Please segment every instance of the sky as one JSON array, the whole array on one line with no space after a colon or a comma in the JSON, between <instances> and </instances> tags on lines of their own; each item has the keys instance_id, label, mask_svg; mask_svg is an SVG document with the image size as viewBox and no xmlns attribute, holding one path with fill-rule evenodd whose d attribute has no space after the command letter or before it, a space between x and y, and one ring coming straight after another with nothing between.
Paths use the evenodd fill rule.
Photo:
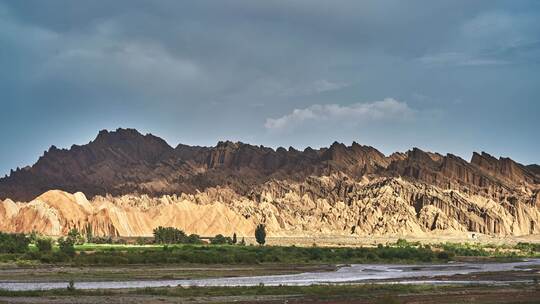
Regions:
<instances>
[{"instance_id":1,"label":"sky","mask_svg":"<svg viewBox=\"0 0 540 304\"><path fill-rule=\"evenodd\" d=\"M297 148L329 146L334 141L372 145L387 154L415 147L444 154L452 153L469 160L473 151L485 151L495 156L507 156L525 164L540 162L540 1L454 0L443 1L391 0L370 1L344 0L208 1L204 0L164 1L119 0L115 1L0 0L0 176L13 168L31 165L52 145L63 148L92 141L100 129L133 128L162 137L173 147L180 143L211 146L220 140L232 140L273 147L292 146Z\"/></svg>"}]
</instances>

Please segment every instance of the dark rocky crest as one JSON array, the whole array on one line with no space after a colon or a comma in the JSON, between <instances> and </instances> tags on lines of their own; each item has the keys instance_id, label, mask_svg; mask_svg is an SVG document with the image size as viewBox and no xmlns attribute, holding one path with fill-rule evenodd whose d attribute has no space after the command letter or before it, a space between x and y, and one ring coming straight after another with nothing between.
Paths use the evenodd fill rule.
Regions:
<instances>
[{"instance_id":1,"label":"dark rocky crest","mask_svg":"<svg viewBox=\"0 0 540 304\"><path fill-rule=\"evenodd\" d=\"M241 194L247 194L260 184L273 180L301 181L312 175L342 174L353 178L390 176L403 178L438 186L444 189L454 189L491 196L498 199L510 195L523 185L530 185L531 189L537 189L540 182L540 167L536 165L524 166L508 158L495 158L486 153L474 153L470 163L452 154L444 156L415 148L405 153L395 153L387 157L373 147L360 145L354 141L350 147L336 141L328 148L315 149L308 147L301 152L291 147L274 149L237 142L223 141L212 147L189 146L180 144L173 149L162 139L151 134L143 135L133 129L118 129L114 131L100 131L96 139L85 145L74 145L68 150L52 146L33 166L14 171L7 177L0 179L0 199L9 198L26 202L52 188L72 192L81 191L90 196L109 194L117 195L134 193L156 195L190 193L216 186L227 186Z\"/></svg>"}]
</instances>

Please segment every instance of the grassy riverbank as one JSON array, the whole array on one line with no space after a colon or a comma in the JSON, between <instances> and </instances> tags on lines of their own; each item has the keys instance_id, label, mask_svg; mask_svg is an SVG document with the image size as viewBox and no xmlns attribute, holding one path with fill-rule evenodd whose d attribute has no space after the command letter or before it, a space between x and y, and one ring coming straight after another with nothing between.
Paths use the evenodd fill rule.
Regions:
<instances>
[{"instance_id":1,"label":"grassy riverbank","mask_svg":"<svg viewBox=\"0 0 540 304\"><path fill-rule=\"evenodd\" d=\"M124 290L79 290L21 291L14 292L6 291L0 291L0 302L5 301L12 303L29 303L35 297L47 298L49 303L106 303L113 299L117 302L130 303L241 303L381 303L391 304L396 303L459 303L463 302L472 303L537 303L540 295L540 289L534 285L511 285L503 287L475 286L398 285L367 285L335 285L287 286L269 287L265 286L249 287L189 287L151 288Z\"/></svg>"},{"instance_id":2,"label":"grassy riverbank","mask_svg":"<svg viewBox=\"0 0 540 304\"><path fill-rule=\"evenodd\" d=\"M151 245L93 244L76 245L73 255L68 256L56 245L47 252L40 252L37 247L31 245L25 253L0 254L0 280L13 280L21 282L88 281L164 279L184 279L282 274L289 274L312 271L333 271L336 264L363 263L410 263L425 264L467 259L490 261L495 260L510 260L523 257L538 257L539 247L534 244L502 245L450 243L428 245L401 240L391 244L366 247L322 247L211 245L207 244ZM27 303L38 297L47 297L49 303L110 303L112 299L129 303L176 303L180 300L187 303L284 303L378 303L454 303L458 302L481 303L511 303L516 299L520 299L519 303L537 303L532 300L540 297L540 290L537 285L523 284L502 287L474 286L394 285L284 286L188 288L181 287L110 290L77 290L75 282L75 289L63 289L47 291L21 291L13 292L0 290L0 302ZM516 282L523 281L534 282L539 269L528 271L478 274L458 276L460 280L507 280L513 276ZM440 302L428 302L434 297L440 298ZM455 277L440 279L451 280Z\"/></svg>"},{"instance_id":3,"label":"grassy riverbank","mask_svg":"<svg viewBox=\"0 0 540 304\"><path fill-rule=\"evenodd\" d=\"M95 265L110 266L141 264L155 265L180 264L201 264L252 265L269 263L278 264L330 264L353 263L420 263L443 262L460 257L474 257L507 259L523 257L538 257L540 248L536 244L520 244L513 246L495 246L475 244L461 244L449 243L434 245L425 245L400 240L394 244L354 248L330 247L260 246L219 245L144 245L88 244L75 246L75 253L68 256L55 245L49 252L40 252L32 245L26 253L10 253L0 254L0 263L9 264L16 264L20 266L42 264L85 266Z\"/></svg>"},{"instance_id":4,"label":"grassy riverbank","mask_svg":"<svg viewBox=\"0 0 540 304\"><path fill-rule=\"evenodd\" d=\"M76 254L68 256L55 249L51 252L44 253L33 250L23 254L5 254L0 257L0 261L6 262L11 261L34 263L56 264L63 263L74 265L118 265L141 264L173 264L186 263L209 264L250 264L273 263L295 264L302 263L364 263L385 262L422 263L446 261L452 257L452 253L445 251L436 251L430 248L422 246L408 246L404 247L392 246L382 246L374 248L331 248L309 247L252 246L218 245L185 245L163 246L127 246L123 247L111 246L100 246L92 247L84 244L84 247L76 247Z\"/></svg>"}]
</instances>

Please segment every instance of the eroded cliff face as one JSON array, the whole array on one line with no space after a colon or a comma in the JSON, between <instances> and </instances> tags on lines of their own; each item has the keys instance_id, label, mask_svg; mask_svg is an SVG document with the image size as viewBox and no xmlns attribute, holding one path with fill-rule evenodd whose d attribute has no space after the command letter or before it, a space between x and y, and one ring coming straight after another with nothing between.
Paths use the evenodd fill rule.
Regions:
<instances>
[{"instance_id":1,"label":"eroded cliff face","mask_svg":"<svg viewBox=\"0 0 540 304\"><path fill-rule=\"evenodd\" d=\"M311 177L300 183L275 180L265 183L246 196L240 195L227 188L211 188L197 194L169 195L153 198L146 195L98 196L90 201L81 193L71 194L60 191L49 191L28 203L15 203L7 199L0 204L1 230L15 232L37 232L48 235L64 235L73 227L84 231L90 225L94 235L127 236L151 236L153 229L159 226L170 226L204 236L236 233L241 236L251 236L258 223L265 223L270 236L357 235L374 235L389 236L412 235L420 236L432 233L463 233L470 231L500 236L513 235L522 235L540 232L540 213L538 207L526 200L500 203L484 197L447 190L421 183L412 183L401 178L381 178L357 181L343 173L329 176Z\"/></svg>"}]
</instances>

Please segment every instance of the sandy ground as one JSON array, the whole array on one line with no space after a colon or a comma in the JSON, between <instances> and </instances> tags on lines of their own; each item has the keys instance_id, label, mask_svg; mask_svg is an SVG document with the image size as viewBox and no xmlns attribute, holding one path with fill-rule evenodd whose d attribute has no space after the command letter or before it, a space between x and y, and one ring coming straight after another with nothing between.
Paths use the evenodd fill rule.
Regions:
<instances>
[{"instance_id":1,"label":"sandy ground","mask_svg":"<svg viewBox=\"0 0 540 304\"><path fill-rule=\"evenodd\" d=\"M318 246L337 246L341 247L374 246L378 244L393 244L399 239L405 239L412 242L420 242L424 244L438 244L447 242L454 243L473 243L503 245L514 245L520 242L540 243L540 234L521 236L495 237L487 235L467 233L451 234L435 233L431 235L427 234L423 236L406 235L402 236L387 236L383 237L375 236L345 236L341 235L329 236L291 236L267 237L266 242L269 245L294 246L311 246L315 244ZM256 243L255 239L251 237L245 237L246 242L252 244Z\"/></svg>"}]
</instances>

